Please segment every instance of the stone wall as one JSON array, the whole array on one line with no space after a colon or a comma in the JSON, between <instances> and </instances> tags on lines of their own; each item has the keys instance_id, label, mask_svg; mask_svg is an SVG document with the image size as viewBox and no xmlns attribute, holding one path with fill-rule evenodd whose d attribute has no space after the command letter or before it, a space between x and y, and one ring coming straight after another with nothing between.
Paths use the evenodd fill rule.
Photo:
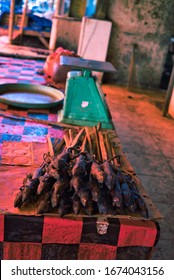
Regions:
<instances>
[{"instance_id":1,"label":"stone wall","mask_svg":"<svg viewBox=\"0 0 174 280\"><path fill-rule=\"evenodd\" d=\"M174 35L174 0L109 0L108 2L107 19L112 21L113 24L107 59L109 61L116 67L118 71L116 75L105 75L107 79L112 80L118 84L133 86L137 88L159 88L165 61L171 36Z\"/></svg>"}]
</instances>

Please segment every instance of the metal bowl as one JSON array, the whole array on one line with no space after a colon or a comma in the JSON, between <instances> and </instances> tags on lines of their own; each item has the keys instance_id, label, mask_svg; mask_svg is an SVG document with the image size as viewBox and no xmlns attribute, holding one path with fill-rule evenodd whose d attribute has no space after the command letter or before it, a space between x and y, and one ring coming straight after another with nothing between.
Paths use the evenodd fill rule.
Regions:
<instances>
[{"instance_id":1,"label":"metal bowl","mask_svg":"<svg viewBox=\"0 0 174 280\"><path fill-rule=\"evenodd\" d=\"M31 84L18 83L14 84L12 83L8 83L10 84L1 84L0 87L0 102L19 107L28 108L46 108L55 106L61 103L63 103L64 97L64 93L59 90L58 89L47 86Z\"/></svg>"}]
</instances>

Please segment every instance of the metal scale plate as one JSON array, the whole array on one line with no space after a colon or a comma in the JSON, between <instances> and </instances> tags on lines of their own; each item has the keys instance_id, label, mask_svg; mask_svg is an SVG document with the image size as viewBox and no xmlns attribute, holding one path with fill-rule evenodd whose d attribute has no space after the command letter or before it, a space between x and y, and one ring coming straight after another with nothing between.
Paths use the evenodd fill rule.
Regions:
<instances>
[{"instance_id":1,"label":"metal scale plate","mask_svg":"<svg viewBox=\"0 0 174 280\"><path fill-rule=\"evenodd\" d=\"M100 123L102 128L112 129L113 127L111 116L103 93L95 77L91 75L91 71L116 73L116 69L112 65L111 63L98 61L66 56L60 56L60 65L71 67L73 71L69 72L66 83L65 96L63 110L59 114L59 119L61 122L85 126L92 126L96 125Z\"/></svg>"},{"instance_id":2,"label":"metal scale plate","mask_svg":"<svg viewBox=\"0 0 174 280\"><path fill-rule=\"evenodd\" d=\"M71 66L72 68L73 69L88 70L100 72L106 72L115 73L116 71L116 70L110 62L103 62L94 60L90 60L81 58L65 56L61 56L60 59L60 65Z\"/></svg>"}]
</instances>

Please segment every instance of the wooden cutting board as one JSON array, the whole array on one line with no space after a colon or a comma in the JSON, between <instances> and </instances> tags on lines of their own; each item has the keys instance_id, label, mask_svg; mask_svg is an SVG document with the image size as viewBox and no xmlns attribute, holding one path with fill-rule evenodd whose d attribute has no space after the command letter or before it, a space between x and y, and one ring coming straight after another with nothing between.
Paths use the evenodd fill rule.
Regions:
<instances>
[{"instance_id":1,"label":"wooden cutting board","mask_svg":"<svg viewBox=\"0 0 174 280\"><path fill-rule=\"evenodd\" d=\"M33 164L33 147L32 142L8 142L8 141L2 143L2 155L1 164L6 165L20 165L29 166Z\"/></svg>"},{"instance_id":2,"label":"wooden cutting board","mask_svg":"<svg viewBox=\"0 0 174 280\"><path fill-rule=\"evenodd\" d=\"M17 145L16 142L5 142L9 144L7 146L4 141L4 146L3 161L1 161L0 170L0 214L5 213L19 214L32 215L36 213L35 205L33 203L32 207L27 207L27 209L21 210L13 207L15 197L18 192L20 187L22 186L23 180L27 174L31 173L38 167L42 164L43 160L43 155L49 151L51 151L49 147L48 142L44 143L39 143L35 142L29 143L19 141ZM7 159L7 155L9 155L9 159ZM16 154L20 157L15 157ZM13 152L15 153L13 156Z\"/></svg>"}]
</instances>

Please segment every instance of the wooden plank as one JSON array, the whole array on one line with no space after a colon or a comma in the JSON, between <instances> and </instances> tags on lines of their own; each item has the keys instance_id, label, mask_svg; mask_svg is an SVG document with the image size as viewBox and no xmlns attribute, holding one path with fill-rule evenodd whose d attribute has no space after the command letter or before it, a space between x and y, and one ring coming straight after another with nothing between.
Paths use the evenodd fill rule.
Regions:
<instances>
[{"instance_id":1,"label":"wooden plank","mask_svg":"<svg viewBox=\"0 0 174 280\"><path fill-rule=\"evenodd\" d=\"M111 21L100 20L84 17L83 16L82 22L79 40L78 49L77 54L86 59L96 60L101 61L106 61L106 59L108 47L110 36L112 25ZM103 75L103 73L95 72L93 72L93 75L96 75L98 79L98 82L101 83Z\"/></svg>"},{"instance_id":2,"label":"wooden plank","mask_svg":"<svg viewBox=\"0 0 174 280\"><path fill-rule=\"evenodd\" d=\"M31 166L33 163L33 151L32 142L26 142L4 141L2 144L2 153L1 164L6 165L10 165Z\"/></svg>"},{"instance_id":3,"label":"wooden plank","mask_svg":"<svg viewBox=\"0 0 174 280\"><path fill-rule=\"evenodd\" d=\"M0 194L0 213L24 214L25 215L34 215L36 212L36 204L32 204L27 207L22 209L14 208L13 203L14 205L14 199L19 190L20 187L22 186L23 180L27 174L31 173L42 164L43 160L43 157L44 153L48 153L49 149L48 147L48 143L46 143L32 142L33 150L33 165L29 166L13 166L1 165L0 168L0 187L1 191Z\"/></svg>"},{"instance_id":4,"label":"wooden plank","mask_svg":"<svg viewBox=\"0 0 174 280\"><path fill-rule=\"evenodd\" d=\"M39 39L48 50L49 46L49 45L47 41L42 34L38 32L38 34L37 34Z\"/></svg>"},{"instance_id":5,"label":"wooden plank","mask_svg":"<svg viewBox=\"0 0 174 280\"><path fill-rule=\"evenodd\" d=\"M52 20L52 25L50 38L49 45L49 50L54 51L56 46L57 35L58 31L58 21L57 17L60 13L61 15L63 4L64 1L60 0L57 0L55 3L55 7L54 16Z\"/></svg>"}]
</instances>

